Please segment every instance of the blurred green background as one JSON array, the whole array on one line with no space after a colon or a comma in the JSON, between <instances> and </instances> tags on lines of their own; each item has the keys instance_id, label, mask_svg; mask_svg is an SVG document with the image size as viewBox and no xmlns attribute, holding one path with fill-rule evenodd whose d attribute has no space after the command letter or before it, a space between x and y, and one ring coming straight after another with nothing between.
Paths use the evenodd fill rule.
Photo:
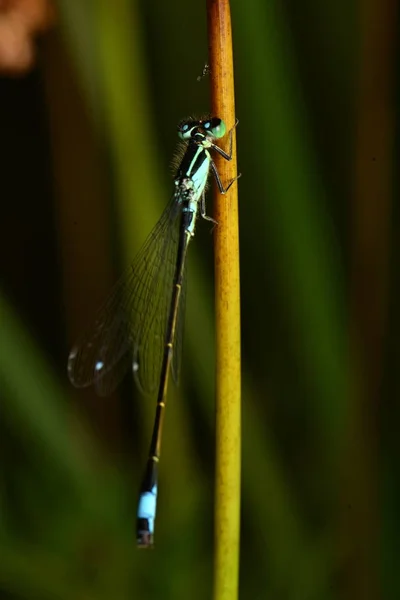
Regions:
<instances>
[{"instance_id":1,"label":"blurred green background","mask_svg":"<svg viewBox=\"0 0 400 600\"><path fill-rule=\"evenodd\" d=\"M0 79L1 182L0 413L0 597L5 599L210 598L212 586L214 439L214 345L212 237L208 225L200 222L190 253L185 341L181 384L170 389L162 456L155 551L137 551L134 541L137 494L150 436L154 403L136 393L129 379L113 397L98 399L91 390L78 391L71 388L66 373L68 350L125 266L132 260L171 195L170 161L176 144L176 125L182 117L209 111L209 80L196 81L207 59L206 3L121 0L58 0L58 25L40 41L38 67L22 79ZM400 586L397 576L400 532L398 335L399 331L398 210L395 202L398 192L398 62L396 2L232 0L232 16L235 65L238 161L243 176L239 182L241 261L243 397L242 527L240 566L241 598L290 600L399 598Z\"/></svg>"}]
</instances>

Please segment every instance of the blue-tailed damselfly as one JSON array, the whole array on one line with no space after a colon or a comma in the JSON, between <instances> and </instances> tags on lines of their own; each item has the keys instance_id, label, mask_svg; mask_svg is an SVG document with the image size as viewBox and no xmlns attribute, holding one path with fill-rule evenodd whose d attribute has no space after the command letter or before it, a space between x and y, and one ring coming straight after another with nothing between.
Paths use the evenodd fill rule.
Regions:
<instances>
[{"instance_id":1,"label":"blue-tailed damselfly","mask_svg":"<svg viewBox=\"0 0 400 600\"><path fill-rule=\"evenodd\" d=\"M152 394L158 388L156 412L148 459L140 493L137 522L137 545L144 547L152 546L156 511L158 470L164 413L170 368L176 382L179 376L182 342L185 293L185 268L187 249L194 232L198 214L215 223L213 219L206 215L205 196L206 185L210 169L214 174L220 193L225 194L236 178L224 188L211 155L212 149L227 160L231 160L233 127L230 133L230 149L228 154L213 142L226 134L225 122L215 116L205 119L187 119L178 125L178 134L184 144L183 153L174 181L174 193L170 202L129 269L116 284L107 300L98 313L93 325L73 348L69 356L68 372L71 382L79 388L93 384L98 395L107 395L115 389L131 364L137 386L143 393Z\"/></svg>"}]
</instances>

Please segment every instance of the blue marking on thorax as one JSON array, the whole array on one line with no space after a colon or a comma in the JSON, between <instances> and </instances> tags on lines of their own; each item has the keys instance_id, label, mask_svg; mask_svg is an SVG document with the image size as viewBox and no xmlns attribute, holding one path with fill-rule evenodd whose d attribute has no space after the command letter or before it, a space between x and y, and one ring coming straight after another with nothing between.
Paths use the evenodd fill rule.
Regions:
<instances>
[{"instance_id":1,"label":"blue marking on thorax","mask_svg":"<svg viewBox=\"0 0 400 600\"><path fill-rule=\"evenodd\" d=\"M183 212L189 212L193 213L193 217L190 222L186 227L186 231L192 236L194 233L199 204L205 189L210 168L211 158L209 151L201 145L197 145L197 147L190 147L181 164L175 183L176 187L175 198L178 203L184 205L182 208Z\"/></svg>"},{"instance_id":2,"label":"blue marking on thorax","mask_svg":"<svg viewBox=\"0 0 400 600\"><path fill-rule=\"evenodd\" d=\"M211 161L209 153L203 150L202 151L204 154L204 158L202 163L199 168L193 172L190 176L193 182L194 189L198 201L206 185L210 167L210 161Z\"/></svg>"}]
</instances>

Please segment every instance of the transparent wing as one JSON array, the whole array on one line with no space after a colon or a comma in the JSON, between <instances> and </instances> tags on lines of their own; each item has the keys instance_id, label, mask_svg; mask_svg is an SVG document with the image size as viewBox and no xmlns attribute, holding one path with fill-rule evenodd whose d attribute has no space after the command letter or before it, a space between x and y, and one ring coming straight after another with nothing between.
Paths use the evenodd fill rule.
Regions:
<instances>
[{"instance_id":1,"label":"transparent wing","mask_svg":"<svg viewBox=\"0 0 400 600\"><path fill-rule=\"evenodd\" d=\"M180 212L179 206L173 199L164 212L131 266L115 285L105 303L98 312L92 325L72 349L68 363L68 372L71 382L78 387L85 387L93 384L98 395L106 395L112 392L124 376L129 366L132 365L137 385L145 393L152 393L157 387L160 374L174 275L179 238Z\"/></svg>"}]
</instances>

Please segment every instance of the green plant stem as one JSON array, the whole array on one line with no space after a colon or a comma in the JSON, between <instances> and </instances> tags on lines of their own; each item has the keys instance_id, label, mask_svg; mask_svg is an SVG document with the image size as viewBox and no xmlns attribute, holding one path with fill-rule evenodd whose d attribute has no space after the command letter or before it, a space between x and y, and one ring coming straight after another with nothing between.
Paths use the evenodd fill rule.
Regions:
<instances>
[{"instance_id":1,"label":"green plant stem","mask_svg":"<svg viewBox=\"0 0 400 600\"><path fill-rule=\"evenodd\" d=\"M216 360L216 460L214 600L234 600L238 593L240 502L241 420L240 317L238 210L237 183L235 183L226 195L214 194L214 216L219 225L215 228L215 252ZM212 113L224 119L229 130L235 123L233 63L230 10L229 2L225 0L218 1L208 0L209 61L211 72ZM221 161L216 157L217 168L225 185L236 177L236 156L234 144L232 161Z\"/></svg>"}]
</instances>

